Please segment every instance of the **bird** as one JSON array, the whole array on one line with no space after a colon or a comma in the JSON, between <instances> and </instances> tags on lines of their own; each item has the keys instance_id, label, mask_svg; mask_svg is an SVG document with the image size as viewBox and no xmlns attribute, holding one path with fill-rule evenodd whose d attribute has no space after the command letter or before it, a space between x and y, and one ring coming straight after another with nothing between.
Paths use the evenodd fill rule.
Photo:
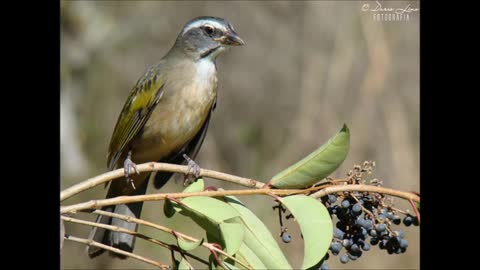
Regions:
<instances>
[{"instance_id":1,"label":"bird","mask_svg":"<svg viewBox=\"0 0 480 270\"><path fill-rule=\"evenodd\" d=\"M170 179L173 173L169 172L150 173L146 172L139 173L135 164L153 161L177 164L188 163L189 174L198 177L200 168L194 160L204 140L209 124L211 115L216 106L217 94L217 73L216 58L230 47L244 45L245 43L236 32L230 22L223 18L208 16L201 16L188 21L178 35L172 47L158 63L152 66L138 79L126 101L115 125L108 149L107 164L109 170L124 168L125 178L111 181L105 198L121 196L142 195L146 193L149 180L153 179L155 188L159 189ZM135 236L93 226L88 239L129 252L133 251L135 243ZM143 202L102 207L103 210L136 218L140 218ZM137 232L138 224L115 218L99 215L96 220L97 223L108 224ZM88 245L87 253L90 258L94 258L102 254L106 249ZM125 255L109 252L112 256L125 259Z\"/></svg>"}]
</instances>

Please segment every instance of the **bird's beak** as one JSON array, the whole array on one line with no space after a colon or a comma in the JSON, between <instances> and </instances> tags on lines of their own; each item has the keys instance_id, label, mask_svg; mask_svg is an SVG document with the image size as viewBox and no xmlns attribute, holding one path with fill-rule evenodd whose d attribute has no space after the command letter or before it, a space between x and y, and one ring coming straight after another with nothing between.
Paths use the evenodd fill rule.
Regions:
<instances>
[{"instance_id":1,"label":"bird's beak","mask_svg":"<svg viewBox=\"0 0 480 270\"><path fill-rule=\"evenodd\" d=\"M240 38L236 32L232 30L226 35L222 41L223 44L228 45L240 46L245 44L245 42Z\"/></svg>"}]
</instances>

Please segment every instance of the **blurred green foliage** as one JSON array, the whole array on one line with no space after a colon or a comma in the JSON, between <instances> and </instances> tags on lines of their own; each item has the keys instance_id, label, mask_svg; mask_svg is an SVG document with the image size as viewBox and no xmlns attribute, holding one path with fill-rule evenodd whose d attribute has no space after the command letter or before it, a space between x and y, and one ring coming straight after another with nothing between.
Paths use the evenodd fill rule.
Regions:
<instances>
[{"instance_id":1,"label":"blurred green foliage","mask_svg":"<svg viewBox=\"0 0 480 270\"><path fill-rule=\"evenodd\" d=\"M375 177L383 180L386 187L419 191L419 14L412 14L409 21L393 22L375 22L370 13L361 10L364 1L228 1L61 1L61 189L77 182L106 171L106 153L111 134L119 113L132 86L148 67L156 62L170 49L178 33L186 22L196 16L207 15L223 17L231 22L246 44L221 56L217 61L219 76L218 104L197 162L203 167L266 181L276 173L317 148L345 122L351 130L351 146L346 161L332 176L341 178L355 164L368 160L376 160ZM357 261L342 266L336 257L328 262L332 268L379 269L406 269L419 268L419 228L406 228L410 246L405 254L393 256L375 249ZM61 263L62 269L152 268L134 260L120 261L106 256L90 261L84 252L84 246L66 241ZM145 203L143 218L169 226L197 237L204 237L202 231L183 216L161 220L163 203ZM240 198L263 220L275 236L280 232L277 217L271 209L272 199L256 196ZM303 256L303 245L298 227L292 222L287 224L294 240L289 244L279 243L293 267L300 267ZM135 252L169 263L169 252L139 239ZM106 191L99 187L66 201L72 203L103 197ZM89 228L66 223L66 233L87 238ZM174 239L147 228L140 228L141 232L174 243ZM180 192L184 187L171 181L163 190ZM410 3L406 1L384 1L384 6L403 7ZM231 189L237 186L206 179L207 184ZM206 256L206 252L199 249L196 254ZM410 206L397 200L404 209Z\"/></svg>"}]
</instances>

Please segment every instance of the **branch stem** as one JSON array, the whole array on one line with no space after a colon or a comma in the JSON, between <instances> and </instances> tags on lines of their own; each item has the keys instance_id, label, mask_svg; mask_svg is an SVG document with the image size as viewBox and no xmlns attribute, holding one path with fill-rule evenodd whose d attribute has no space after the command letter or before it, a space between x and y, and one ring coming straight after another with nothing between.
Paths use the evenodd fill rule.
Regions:
<instances>
[{"instance_id":1,"label":"branch stem","mask_svg":"<svg viewBox=\"0 0 480 270\"><path fill-rule=\"evenodd\" d=\"M169 269L169 266L142 256L132 253L128 252L106 245L100 243L92 240L81 238L80 238L73 236L67 236L66 234L65 239L68 240L80 243L105 249L112 252L116 253L133 258L140 261L150 264L157 267L161 269Z\"/></svg>"},{"instance_id":2,"label":"branch stem","mask_svg":"<svg viewBox=\"0 0 480 270\"><path fill-rule=\"evenodd\" d=\"M96 210L91 213L116 218L146 226L168 233L176 237L178 236L189 241L196 242L200 240L185 234L179 232L164 226L153 223L146 220L136 218L128 216L101 210ZM238 263L247 269L249 269L249 267L240 261L236 258L225 252L220 248L219 248L213 243L203 241L202 246L210 250L212 250L225 256L229 258ZM196 259L198 258L193 258Z\"/></svg>"},{"instance_id":3,"label":"branch stem","mask_svg":"<svg viewBox=\"0 0 480 270\"><path fill-rule=\"evenodd\" d=\"M65 200L81 192L106 182L113 180L119 179L124 177L124 169L116 169L118 170L111 171L83 181L62 191L60 195L60 201ZM200 177L206 177L210 178L234 183L251 188L262 188L265 183L251 179L237 176L212 170L200 169ZM149 162L137 165L137 169L140 173L144 172L163 171L186 174L188 173L188 166L165 163Z\"/></svg>"},{"instance_id":4,"label":"branch stem","mask_svg":"<svg viewBox=\"0 0 480 270\"><path fill-rule=\"evenodd\" d=\"M241 190L217 191L207 191L187 193L162 193L133 196L121 196L108 199L98 200L92 200L85 202L68 206L61 207L61 214L70 213L74 213L81 210L101 208L101 207L105 206L145 201L153 201L164 200L168 198L182 198L196 196L218 197L236 195L269 195L286 196L298 194L307 194L314 190L322 189L309 196L317 198L334 193L349 191L357 191L381 193L398 197L408 200L419 202L420 200L419 196L412 193L386 188L368 185L335 185L327 187L314 187L306 189L263 189Z\"/></svg>"}]
</instances>

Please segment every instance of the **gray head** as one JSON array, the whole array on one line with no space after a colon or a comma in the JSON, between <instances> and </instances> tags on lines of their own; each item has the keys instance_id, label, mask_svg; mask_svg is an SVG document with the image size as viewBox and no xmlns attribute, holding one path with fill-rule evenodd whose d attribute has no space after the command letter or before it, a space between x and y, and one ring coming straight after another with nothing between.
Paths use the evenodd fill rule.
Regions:
<instances>
[{"instance_id":1,"label":"gray head","mask_svg":"<svg viewBox=\"0 0 480 270\"><path fill-rule=\"evenodd\" d=\"M208 58L213 60L224 50L231 46L237 46L246 44L243 41L234 30L233 26L226 20L221 18L204 16L193 19L186 24L178 36L175 43L174 48L177 50L181 50L187 55L192 57L196 60L203 58Z\"/></svg>"}]
</instances>

